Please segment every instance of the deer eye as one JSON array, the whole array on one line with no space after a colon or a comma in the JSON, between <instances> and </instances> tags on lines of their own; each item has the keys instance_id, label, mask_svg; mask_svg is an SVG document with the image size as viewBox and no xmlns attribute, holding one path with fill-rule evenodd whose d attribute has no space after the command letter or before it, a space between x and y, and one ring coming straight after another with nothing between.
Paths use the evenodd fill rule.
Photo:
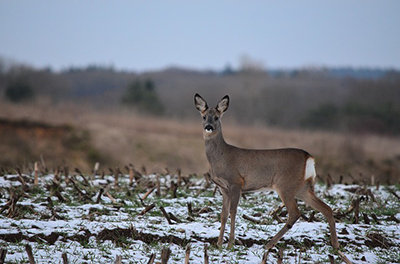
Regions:
<instances>
[{"instance_id":1,"label":"deer eye","mask_svg":"<svg viewBox=\"0 0 400 264\"><path fill-rule=\"evenodd\" d=\"M203 120L206 120L206 116L204 116L206 115L202 116Z\"/></svg>"},{"instance_id":2,"label":"deer eye","mask_svg":"<svg viewBox=\"0 0 400 264\"><path fill-rule=\"evenodd\" d=\"M218 119L218 116L215 116L214 119L216 121L218 121L219 117Z\"/></svg>"}]
</instances>

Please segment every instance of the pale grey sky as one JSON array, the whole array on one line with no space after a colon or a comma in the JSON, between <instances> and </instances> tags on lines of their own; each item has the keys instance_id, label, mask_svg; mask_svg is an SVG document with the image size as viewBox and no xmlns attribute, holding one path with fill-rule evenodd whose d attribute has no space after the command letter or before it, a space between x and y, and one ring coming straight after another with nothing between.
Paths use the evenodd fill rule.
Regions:
<instances>
[{"instance_id":1,"label":"pale grey sky","mask_svg":"<svg viewBox=\"0 0 400 264\"><path fill-rule=\"evenodd\" d=\"M159 0L145 1L105 1L101 0L73 1L25 1L0 1L0 56L39 67L50 67L57 70L73 66L85 66L89 64L112 65L118 69L141 71L162 69L171 66L185 67L202 70L207 69L221 70L229 63L233 68L238 66L241 56L246 55L262 63L268 68L289 68L309 66L323 66L334 67L338 66L400 68L400 1L371 1L367 0L347 1L292 1L213 1L209 0L195 1L163 1Z\"/></svg>"}]
</instances>

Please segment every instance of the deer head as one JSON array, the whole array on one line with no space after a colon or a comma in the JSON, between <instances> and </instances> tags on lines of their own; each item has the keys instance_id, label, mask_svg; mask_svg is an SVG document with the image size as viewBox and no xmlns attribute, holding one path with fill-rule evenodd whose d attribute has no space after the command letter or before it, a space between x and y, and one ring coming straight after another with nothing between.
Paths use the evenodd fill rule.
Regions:
<instances>
[{"instance_id":1,"label":"deer head","mask_svg":"<svg viewBox=\"0 0 400 264\"><path fill-rule=\"evenodd\" d=\"M212 108L209 108L206 101L197 93L194 98L195 106L200 113L202 117L203 121L203 131L204 137L210 137L220 132L221 132L221 122L220 120L224 113L229 107L229 96L227 95L222 98L218 103L216 107Z\"/></svg>"}]
</instances>

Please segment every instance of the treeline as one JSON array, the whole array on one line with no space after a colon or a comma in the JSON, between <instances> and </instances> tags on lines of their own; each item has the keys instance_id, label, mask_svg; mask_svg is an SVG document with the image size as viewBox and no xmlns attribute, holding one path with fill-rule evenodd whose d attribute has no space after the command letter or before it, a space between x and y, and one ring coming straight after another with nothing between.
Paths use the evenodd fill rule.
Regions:
<instances>
[{"instance_id":1,"label":"treeline","mask_svg":"<svg viewBox=\"0 0 400 264\"><path fill-rule=\"evenodd\" d=\"M18 103L30 102L53 105L65 102L83 104L94 109L111 110L129 109L145 114L184 119L196 118L197 114L193 106L193 94L198 93L214 104L225 94L229 94L231 98L231 107L226 117L230 121L245 125L261 125L294 128L323 129L328 130L400 135L400 71L391 70L313 69L301 69L290 71L265 71L258 69L250 69L234 70L229 67L219 72L211 71L197 71L174 68L151 72L141 73L118 71L113 68L91 65L85 68L72 68L59 72L54 72L49 69L36 69L27 66L14 64L6 67L4 61L0 61L0 99Z\"/></svg>"}]
</instances>

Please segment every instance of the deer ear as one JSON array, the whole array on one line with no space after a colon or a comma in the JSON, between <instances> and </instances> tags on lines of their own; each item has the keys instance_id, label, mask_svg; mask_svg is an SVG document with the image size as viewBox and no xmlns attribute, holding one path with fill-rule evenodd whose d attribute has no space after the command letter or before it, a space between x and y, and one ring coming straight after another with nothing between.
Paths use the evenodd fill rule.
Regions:
<instances>
[{"instance_id":1,"label":"deer ear","mask_svg":"<svg viewBox=\"0 0 400 264\"><path fill-rule=\"evenodd\" d=\"M218 102L216 110L217 109L220 113L221 115L228 109L229 105L229 100L230 100L228 95L226 95Z\"/></svg>"},{"instance_id":2,"label":"deer ear","mask_svg":"<svg viewBox=\"0 0 400 264\"><path fill-rule=\"evenodd\" d=\"M195 107L196 107L198 111L202 113L208 109L207 103L200 95L196 93L194 97L194 99Z\"/></svg>"}]
</instances>

